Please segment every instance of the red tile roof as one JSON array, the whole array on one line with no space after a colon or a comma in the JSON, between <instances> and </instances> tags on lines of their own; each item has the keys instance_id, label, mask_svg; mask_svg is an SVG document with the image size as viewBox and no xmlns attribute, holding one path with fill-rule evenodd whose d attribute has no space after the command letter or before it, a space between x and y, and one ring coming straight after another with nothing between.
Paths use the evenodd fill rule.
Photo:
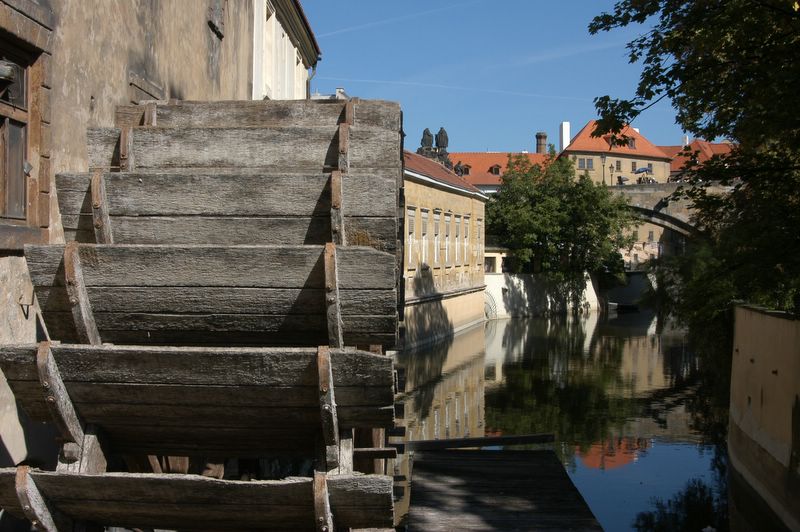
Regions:
<instances>
[{"instance_id":1,"label":"red tile roof","mask_svg":"<svg viewBox=\"0 0 800 532\"><path fill-rule=\"evenodd\" d=\"M563 153L586 152L625 155L644 158L653 158L669 160L671 157L629 126L626 126L620 134L625 136L635 141L635 148L628 145L617 145L611 146L611 135L605 135L601 137L592 137L591 135L595 128L596 120L591 120L572 140Z\"/></svg>"},{"instance_id":2,"label":"red tile roof","mask_svg":"<svg viewBox=\"0 0 800 532\"><path fill-rule=\"evenodd\" d=\"M500 185L502 176L507 169L509 155L520 155L527 156L532 164L544 164L547 159L547 154L512 152L454 152L449 154L451 160L455 165L460 161L462 165L467 165L470 167L469 174L462 176L473 185L479 186L484 185ZM500 175L494 175L488 170L498 164L501 168Z\"/></svg>"},{"instance_id":3,"label":"red tile roof","mask_svg":"<svg viewBox=\"0 0 800 532\"><path fill-rule=\"evenodd\" d=\"M732 149L733 145L729 143L712 143L707 141L695 139L688 146L690 153L698 152L697 158L699 163L703 163L715 155L727 155ZM672 157L671 166L671 172L680 172L688 158L683 152L683 146L659 146L660 149Z\"/></svg>"},{"instance_id":4,"label":"red tile roof","mask_svg":"<svg viewBox=\"0 0 800 532\"><path fill-rule=\"evenodd\" d=\"M481 193L478 189L464 179L434 160L412 152L404 151L404 163L405 169L451 186L459 188L470 193Z\"/></svg>"}]
</instances>

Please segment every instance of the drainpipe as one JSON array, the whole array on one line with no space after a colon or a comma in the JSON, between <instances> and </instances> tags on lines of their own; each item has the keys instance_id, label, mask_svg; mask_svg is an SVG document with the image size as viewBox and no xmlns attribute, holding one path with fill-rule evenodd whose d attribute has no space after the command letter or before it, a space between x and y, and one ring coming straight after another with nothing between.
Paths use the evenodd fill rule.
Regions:
<instances>
[{"instance_id":1,"label":"drainpipe","mask_svg":"<svg viewBox=\"0 0 800 532\"><path fill-rule=\"evenodd\" d=\"M316 62L312 67L312 71L310 75L307 80L306 85L307 90L306 93L306 99L309 100L311 99L311 82L314 77L316 74Z\"/></svg>"}]
</instances>

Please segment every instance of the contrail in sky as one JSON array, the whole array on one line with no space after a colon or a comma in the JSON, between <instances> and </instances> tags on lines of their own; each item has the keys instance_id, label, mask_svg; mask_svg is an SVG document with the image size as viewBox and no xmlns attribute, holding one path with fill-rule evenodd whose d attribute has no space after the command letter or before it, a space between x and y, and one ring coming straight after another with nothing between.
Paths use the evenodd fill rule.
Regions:
<instances>
[{"instance_id":1,"label":"contrail in sky","mask_svg":"<svg viewBox=\"0 0 800 532\"><path fill-rule=\"evenodd\" d=\"M332 81L338 81L354 83L361 83L410 86L426 88L436 88L448 90L453 90L497 94L526 97L543 98L585 102L589 102L590 100L583 98L532 93L512 91L497 89L459 86L440 84L419 82L395 80L356 79L320 76L314 79Z\"/></svg>"},{"instance_id":2,"label":"contrail in sky","mask_svg":"<svg viewBox=\"0 0 800 532\"><path fill-rule=\"evenodd\" d=\"M318 38L322 38L359 30L406 20L438 12L480 3L485 0L473 0L471 1L448 5L425 11L409 14L402 16L376 21L341 29L317 35Z\"/></svg>"}]
</instances>

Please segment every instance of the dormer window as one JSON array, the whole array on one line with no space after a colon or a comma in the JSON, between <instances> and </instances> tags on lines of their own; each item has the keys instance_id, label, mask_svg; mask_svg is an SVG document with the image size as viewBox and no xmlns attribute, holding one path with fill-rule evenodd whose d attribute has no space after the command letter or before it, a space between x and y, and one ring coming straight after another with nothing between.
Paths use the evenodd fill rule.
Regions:
<instances>
[{"instance_id":1,"label":"dormer window","mask_svg":"<svg viewBox=\"0 0 800 532\"><path fill-rule=\"evenodd\" d=\"M636 149L636 139L634 138L628 138L627 143L629 148L634 149Z\"/></svg>"},{"instance_id":2,"label":"dormer window","mask_svg":"<svg viewBox=\"0 0 800 532\"><path fill-rule=\"evenodd\" d=\"M492 165L494 166L490 167L489 172L494 175L498 175L499 176L501 172L501 168L500 165Z\"/></svg>"},{"instance_id":3,"label":"dormer window","mask_svg":"<svg viewBox=\"0 0 800 532\"><path fill-rule=\"evenodd\" d=\"M468 165L464 165L463 168L463 173L462 175L466 176L470 175L470 168L472 168Z\"/></svg>"}]
</instances>

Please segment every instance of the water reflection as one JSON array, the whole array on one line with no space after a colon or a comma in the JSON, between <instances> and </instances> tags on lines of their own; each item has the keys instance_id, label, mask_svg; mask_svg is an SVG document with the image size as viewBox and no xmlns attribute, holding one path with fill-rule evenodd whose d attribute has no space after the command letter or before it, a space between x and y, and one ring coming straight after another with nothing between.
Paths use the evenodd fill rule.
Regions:
<instances>
[{"instance_id":1,"label":"water reflection","mask_svg":"<svg viewBox=\"0 0 800 532\"><path fill-rule=\"evenodd\" d=\"M717 439L700 430L725 421L710 421L709 401L697 396L705 391L706 376L700 360L687 348L685 332L659 320L653 314L639 313L603 318L594 313L580 318L497 320L453 338L451 342L430 350L400 355L397 365L406 369L405 420L408 440L449 438L482 435L556 433L555 449L572 479L606 530L626 530L636 526L641 530L656 530L673 508L705 508L709 499L716 504L714 512L724 515L724 462ZM708 516L704 526L720 524Z\"/></svg>"}]
</instances>

